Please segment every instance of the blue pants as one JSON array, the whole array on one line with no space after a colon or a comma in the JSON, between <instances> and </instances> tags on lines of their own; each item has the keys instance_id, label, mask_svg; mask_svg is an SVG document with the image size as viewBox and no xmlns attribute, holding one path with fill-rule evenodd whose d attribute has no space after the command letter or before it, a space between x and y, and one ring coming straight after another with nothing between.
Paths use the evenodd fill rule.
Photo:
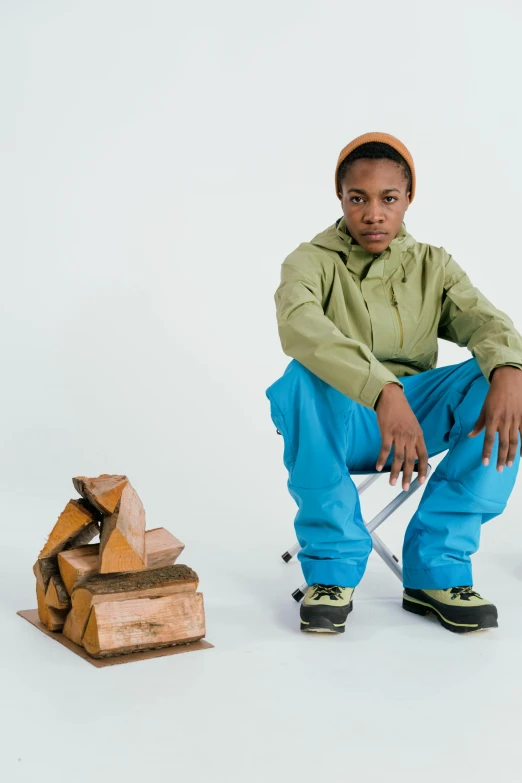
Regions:
<instances>
[{"instance_id":1,"label":"blue pants","mask_svg":"<svg viewBox=\"0 0 522 783\"><path fill-rule=\"evenodd\" d=\"M298 555L307 585L319 583L355 587L362 578L372 546L371 538L362 519L358 492L349 471L377 472L375 466L382 445L376 412L355 402L317 377L296 360L292 359L281 377L266 390L272 421L281 432L284 440L283 462L288 471L287 487L298 507L294 523L298 541L302 548ZM408 401L422 428L429 457L448 451L428 481L418 507L407 528L403 549L403 579L405 588L438 589L473 584L470 556L478 549L482 524L503 512L515 482L520 460L520 441L513 466L497 472L498 433L488 467L481 464L485 430L473 438L467 438L480 413L489 385L475 359L401 378ZM385 465L391 465L393 449Z\"/></svg>"}]
</instances>

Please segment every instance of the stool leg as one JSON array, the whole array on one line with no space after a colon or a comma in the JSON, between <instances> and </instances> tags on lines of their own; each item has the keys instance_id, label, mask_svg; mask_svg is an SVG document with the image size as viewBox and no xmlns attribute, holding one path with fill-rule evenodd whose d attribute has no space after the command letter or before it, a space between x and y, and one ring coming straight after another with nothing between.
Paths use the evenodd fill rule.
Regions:
<instances>
[{"instance_id":1,"label":"stool leg","mask_svg":"<svg viewBox=\"0 0 522 783\"><path fill-rule=\"evenodd\" d=\"M297 553L300 549L301 548L298 542L295 545L290 548L281 556L282 558L285 562L289 562Z\"/></svg>"},{"instance_id":2,"label":"stool leg","mask_svg":"<svg viewBox=\"0 0 522 783\"><path fill-rule=\"evenodd\" d=\"M308 587L307 583L304 583L301 587L296 589L292 594L292 596L298 603L303 599L305 594Z\"/></svg>"},{"instance_id":3,"label":"stool leg","mask_svg":"<svg viewBox=\"0 0 522 783\"><path fill-rule=\"evenodd\" d=\"M402 582L402 570L398 560L377 535L376 533L372 533L373 549L396 575Z\"/></svg>"},{"instance_id":4,"label":"stool leg","mask_svg":"<svg viewBox=\"0 0 522 783\"><path fill-rule=\"evenodd\" d=\"M412 481L408 491L403 491L395 498L371 520L366 526L369 532L372 533L387 518L414 493L424 485L419 484L418 476ZM428 464L427 475L428 477L431 471L431 465Z\"/></svg>"}]
</instances>

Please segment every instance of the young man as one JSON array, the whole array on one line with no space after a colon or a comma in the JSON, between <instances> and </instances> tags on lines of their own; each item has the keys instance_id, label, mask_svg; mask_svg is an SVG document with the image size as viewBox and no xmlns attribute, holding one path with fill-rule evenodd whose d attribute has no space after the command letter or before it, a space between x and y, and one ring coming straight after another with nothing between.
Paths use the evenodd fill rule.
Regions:
<instances>
[{"instance_id":1,"label":"young man","mask_svg":"<svg viewBox=\"0 0 522 783\"><path fill-rule=\"evenodd\" d=\"M470 557L478 548L481 524L502 513L513 488L520 460L520 432L522 425L522 338L507 315L493 306L444 248L418 242L408 233L402 219L415 194L415 170L411 154L397 138L385 133L367 133L351 141L340 153L335 174L335 189L344 215L309 242L302 243L282 262L280 283L275 294L278 329L284 353L292 358L283 375L266 390L272 420L284 440L283 460L288 472L287 486L298 507L294 525L300 546L299 558L308 588L301 606L301 631L342 632L371 550L371 538L363 523L357 490L349 472L390 469L390 484L395 485L402 469L402 488L408 491L415 465L421 484L426 478L428 457L447 451L429 482L406 531L403 552L403 608L418 615L433 613L447 630L465 632L497 626L497 609L474 591ZM468 348L473 358L455 365L437 368L438 337Z\"/></svg>"}]
</instances>

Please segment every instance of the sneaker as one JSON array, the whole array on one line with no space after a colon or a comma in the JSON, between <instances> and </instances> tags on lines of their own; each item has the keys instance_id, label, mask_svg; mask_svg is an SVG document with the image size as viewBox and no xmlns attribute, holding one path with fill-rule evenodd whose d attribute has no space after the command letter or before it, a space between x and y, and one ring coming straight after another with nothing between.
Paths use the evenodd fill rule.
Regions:
<instances>
[{"instance_id":1,"label":"sneaker","mask_svg":"<svg viewBox=\"0 0 522 783\"><path fill-rule=\"evenodd\" d=\"M420 615L434 614L444 628L456 633L465 633L490 628L498 627L498 614L495 606L483 598L469 586L462 586L438 590L424 590L405 588L403 595L403 608L408 611Z\"/></svg>"},{"instance_id":2,"label":"sneaker","mask_svg":"<svg viewBox=\"0 0 522 783\"><path fill-rule=\"evenodd\" d=\"M336 633L344 633L347 615L352 611L353 605L352 597L354 588L331 585L315 584L308 587L300 607L301 631Z\"/></svg>"}]
</instances>

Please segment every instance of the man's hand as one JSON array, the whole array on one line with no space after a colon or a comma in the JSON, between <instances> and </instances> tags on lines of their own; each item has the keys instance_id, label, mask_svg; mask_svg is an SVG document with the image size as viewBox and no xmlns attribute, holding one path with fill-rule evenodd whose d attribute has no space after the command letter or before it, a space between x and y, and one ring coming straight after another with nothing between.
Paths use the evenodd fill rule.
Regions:
<instances>
[{"instance_id":1,"label":"man's hand","mask_svg":"<svg viewBox=\"0 0 522 783\"><path fill-rule=\"evenodd\" d=\"M403 464L403 490L407 491L410 486L414 464L418 459L418 477L419 483L423 483L426 479L428 465L428 455L421 427L408 402L401 387L393 383L388 383L383 388L378 399L376 410L381 436L382 444L376 467L379 472L385 464L392 447L394 447L394 458L392 462L390 477L390 484L395 485Z\"/></svg>"},{"instance_id":2,"label":"man's hand","mask_svg":"<svg viewBox=\"0 0 522 783\"><path fill-rule=\"evenodd\" d=\"M492 374L489 389L481 411L473 430L467 435L474 438L486 427L482 457L483 464L488 466L494 445L495 435L499 433L499 443L497 463L497 471L502 472L507 461L507 466L511 467L515 458L518 445L518 436L522 426L522 371L516 367L508 366L496 367Z\"/></svg>"}]
</instances>

